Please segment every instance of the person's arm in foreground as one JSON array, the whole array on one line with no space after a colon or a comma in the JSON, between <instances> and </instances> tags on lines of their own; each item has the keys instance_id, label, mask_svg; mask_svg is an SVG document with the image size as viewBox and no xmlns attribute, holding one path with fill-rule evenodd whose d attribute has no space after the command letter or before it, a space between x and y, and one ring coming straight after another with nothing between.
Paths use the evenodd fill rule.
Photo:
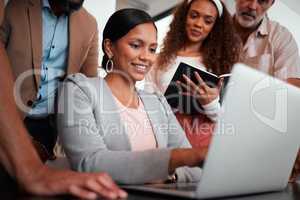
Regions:
<instances>
[{"instance_id":1,"label":"person's arm in foreground","mask_svg":"<svg viewBox=\"0 0 300 200\"><path fill-rule=\"evenodd\" d=\"M125 198L126 194L117 187L109 176L103 173L79 173L71 171L60 171L49 168L42 164L37 155L29 138L16 107L13 95L13 81L12 74L9 67L8 57L2 43L0 43L0 65L1 69L0 78L0 140L0 157L1 163L12 177L16 179L21 188L27 192L36 195L48 195L71 194L81 198L91 199L95 199L97 195L112 199L120 197Z\"/></svg>"}]
</instances>

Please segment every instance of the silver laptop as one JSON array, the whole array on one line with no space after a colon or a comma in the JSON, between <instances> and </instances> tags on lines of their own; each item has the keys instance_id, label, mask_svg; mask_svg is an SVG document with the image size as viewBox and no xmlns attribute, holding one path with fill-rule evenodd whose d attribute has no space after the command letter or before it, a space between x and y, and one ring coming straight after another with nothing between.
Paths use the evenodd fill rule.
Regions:
<instances>
[{"instance_id":1,"label":"silver laptop","mask_svg":"<svg viewBox=\"0 0 300 200\"><path fill-rule=\"evenodd\" d=\"M165 184L151 185L142 185L126 186L124 188L199 199L204 198L222 197L248 194L283 190L287 185L296 157L299 148L300 140L300 125L299 121L300 105L300 90L295 87L241 64L237 64L234 68L227 88L222 107L222 112L215 131L203 169L200 182L195 185L191 184L183 184L169 185Z\"/></svg>"}]
</instances>

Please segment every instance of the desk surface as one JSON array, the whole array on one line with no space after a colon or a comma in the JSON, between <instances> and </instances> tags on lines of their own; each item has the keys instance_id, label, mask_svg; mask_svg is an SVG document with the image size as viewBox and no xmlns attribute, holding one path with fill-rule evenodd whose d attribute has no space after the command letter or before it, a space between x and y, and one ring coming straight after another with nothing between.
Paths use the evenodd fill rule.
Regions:
<instances>
[{"instance_id":1,"label":"desk surface","mask_svg":"<svg viewBox=\"0 0 300 200\"><path fill-rule=\"evenodd\" d=\"M283 191L279 192L267 193L263 194L251 195L236 197L225 198L221 198L221 199L228 200L230 199L235 200L299 200L300 198L300 183L297 183L293 184L289 184L287 188ZM161 200L165 200L174 199L174 197L158 195L147 193L143 193L133 192L129 191L129 200L139 200L137 199L146 200L155 200L153 199ZM175 198L178 199L180 198Z\"/></svg>"},{"instance_id":2,"label":"desk surface","mask_svg":"<svg viewBox=\"0 0 300 200\"><path fill-rule=\"evenodd\" d=\"M300 198L300 182L297 183L287 185L289 186L284 190L284 191L272 193L268 193L255 195L251 195L239 197L224 198L222 199L229 200L229 199L236 200L299 200ZM72 198L64 196L58 197L48 197L50 198L42 197L31 197L19 195L17 195L16 188L10 188L3 190L3 187L0 191L0 199L11 200L9 199L30 200L55 200L72 199ZM128 200L169 200L174 199L174 197L159 195L142 192L139 192L129 191L129 195ZM178 199L180 198L175 198Z\"/></svg>"}]
</instances>

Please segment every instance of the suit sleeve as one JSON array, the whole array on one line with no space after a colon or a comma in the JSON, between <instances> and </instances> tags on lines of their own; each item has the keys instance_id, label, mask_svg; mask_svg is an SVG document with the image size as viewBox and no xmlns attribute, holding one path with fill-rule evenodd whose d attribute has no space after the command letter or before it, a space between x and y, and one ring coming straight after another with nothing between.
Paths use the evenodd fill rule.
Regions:
<instances>
[{"instance_id":1,"label":"suit sleeve","mask_svg":"<svg viewBox=\"0 0 300 200\"><path fill-rule=\"evenodd\" d=\"M4 15L4 0L0 0L0 23L1 25Z\"/></svg>"},{"instance_id":2,"label":"suit sleeve","mask_svg":"<svg viewBox=\"0 0 300 200\"><path fill-rule=\"evenodd\" d=\"M0 13L1 11L1 23L2 21L0 28L0 40L3 44L6 48L6 46L8 42L11 29L10 27L9 18L10 18L8 14L12 12L10 11L12 8L11 3L7 3L9 4L4 8L4 2L5 1L1 0L1 8L2 6Z\"/></svg>"},{"instance_id":3,"label":"suit sleeve","mask_svg":"<svg viewBox=\"0 0 300 200\"><path fill-rule=\"evenodd\" d=\"M97 69L99 65L98 59L99 55L99 43L98 34L99 34L97 26L97 22L95 21L94 25L95 27L95 31L91 39L91 40L87 55L82 68L81 70L81 74L82 73L89 77L96 77L97 75Z\"/></svg>"},{"instance_id":4,"label":"suit sleeve","mask_svg":"<svg viewBox=\"0 0 300 200\"><path fill-rule=\"evenodd\" d=\"M161 95L159 95L159 98L163 106L168 119L168 148L192 148L192 147L188 140L184 131L177 120L171 108L164 97ZM176 173L178 178L178 182L196 182L200 181L201 171L202 171L200 167L181 167L176 169Z\"/></svg>"}]
</instances>

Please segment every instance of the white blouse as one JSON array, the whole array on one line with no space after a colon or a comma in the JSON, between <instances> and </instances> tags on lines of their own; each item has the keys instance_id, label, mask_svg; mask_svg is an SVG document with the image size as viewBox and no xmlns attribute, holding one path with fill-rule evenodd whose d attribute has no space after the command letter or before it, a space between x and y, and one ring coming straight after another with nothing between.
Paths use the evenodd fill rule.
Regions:
<instances>
[{"instance_id":1,"label":"white blouse","mask_svg":"<svg viewBox=\"0 0 300 200\"><path fill-rule=\"evenodd\" d=\"M157 148L157 143L153 130L152 125L144 107L144 105L141 99L139 97L139 106L137 109L131 108L125 106L114 96L115 101L119 109L121 119L131 145L131 150L134 151L141 151L153 149Z\"/></svg>"}]
</instances>

